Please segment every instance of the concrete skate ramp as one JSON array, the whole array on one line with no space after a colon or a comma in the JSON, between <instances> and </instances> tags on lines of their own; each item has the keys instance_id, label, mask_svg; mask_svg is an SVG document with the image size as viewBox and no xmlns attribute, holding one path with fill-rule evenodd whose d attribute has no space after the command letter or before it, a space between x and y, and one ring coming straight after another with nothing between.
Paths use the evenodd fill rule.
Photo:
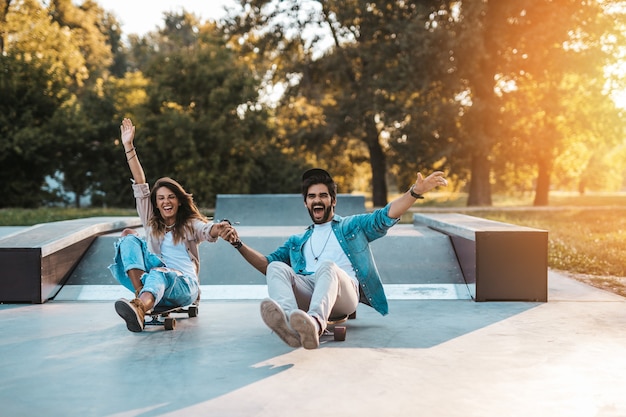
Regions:
<instances>
[{"instance_id":1,"label":"concrete skate ramp","mask_svg":"<svg viewBox=\"0 0 626 417\"><path fill-rule=\"evenodd\" d=\"M389 299L469 299L469 293L449 238L425 226L401 224L393 227L386 236L373 242L371 247ZM265 277L248 264L230 244L220 240L215 243L201 243L200 248L201 265L200 278L203 298L230 298L237 299L262 298L265 290ZM97 289L105 293L100 296L112 299L118 296L125 296L124 291L114 280L106 267L113 261L113 248L115 240L119 238L119 232L98 237L93 243L73 272L57 299L68 299L95 297L90 299L99 299L97 294L91 295ZM264 254L269 254L285 242L290 235L303 232L306 227L290 226L238 226L240 238L247 244ZM144 229L138 228L138 232L143 235Z\"/></svg>"},{"instance_id":2,"label":"concrete skate ramp","mask_svg":"<svg viewBox=\"0 0 626 417\"><path fill-rule=\"evenodd\" d=\"M391 228L385 237L372 242L371 248L389 299L473 299L477 301L547 301L547 232L456 214L415 214L413 224L399 224ZM114 244L123 228L139 226L139 218L94 218L46 224L34 229L15 232L0 239L0 255L7 266L1 272L0 290L4 302L26 302L41 303L52 297L58 300L107 300L132 295L113 279L107 267L113 262ZM257 299L266 296L265 277L249 265L230 244L221 241L200 244L201 270L199 275L203 298L218 299ZM269 254L285 242L289 236L305 232L308 222L303 225L237 225L242 241L264 254ZM239 207L240 216L222 212L222 216L235 221L248 218L252 221L271 218L269 211L275 210L278 204L263 196L246 211ZM278 196L277 201L284 201L285 196ZM144 229L137 227L139 233L144 235ZM305 207L298 208L306 214ZM280 218L290 217L283 213Z\"/></svg>"},{"instance_id":3,"label":"concrete skate ramp","mask_svg":"<svg viewBox=\"0 0 626 417\"><path fill-rule=\"evenodd\" d=\"M372 242L371 247L389 299L473 299L477 301L547 301L547 232L464 215L452 214L414 214L414 224L399 224L390 229L385 237ZM203 243L200 247L201 264L200 283L203 288L203 298L262 298L266 278L249 265L230 244L220 240L215 243ZM120 233L98 237L68 281L67 290L73 285L116 286L107 268L113 257L113 245ZM242 241L264 254L271 253L292 235L305 232L306 226L237 226ZM68 295L63 297L80 297L80 294ZM76 286L75 291L84 291Z\"/></svg>"}]
</instances>

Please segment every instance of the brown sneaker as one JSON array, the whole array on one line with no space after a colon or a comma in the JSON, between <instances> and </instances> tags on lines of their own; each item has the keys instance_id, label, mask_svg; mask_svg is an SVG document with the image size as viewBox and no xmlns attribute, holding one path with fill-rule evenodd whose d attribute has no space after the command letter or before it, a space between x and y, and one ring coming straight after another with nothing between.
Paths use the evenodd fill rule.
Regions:
<instances>
[{"instance_id":1,"label":"brown sneaker","mask_svg":"<svg viewBox=\"0 0 626 417\"><path fill-rule=\"evenodd\" d=\"M305 312L301 310L294 310L290 316L290 325L299 335L302 346L306 349L315 349L319 347L319 340L320 332L316 320Z\"/></svg>"},{"instance_id":2,"label":"brown sneaker","mask_svg":"<svg viewBox=\"0 0 626 417\"><path fill-rule=\"evenodd\" d=\"M119 316L123 318L126 322L128 330L134 332L141 332L144 328L144 324L145 308L143 303L140 299L136 298L130 301L122 298L115 302L115 309Z\"/></svg>"},{"instance_id":3,"label":"brown sneaker","mask_svg":"<svg viewBox=\"0 0 626 417\"><path fill-rule=\"evenodd\" d=\"M266 325L275 333L287 344L292 347L296 348L301 346L299 336L289 325L285 314L282 308L273 300L268 298L261 302L260 309L262 318Z\"/></svg>"}]
</instances>

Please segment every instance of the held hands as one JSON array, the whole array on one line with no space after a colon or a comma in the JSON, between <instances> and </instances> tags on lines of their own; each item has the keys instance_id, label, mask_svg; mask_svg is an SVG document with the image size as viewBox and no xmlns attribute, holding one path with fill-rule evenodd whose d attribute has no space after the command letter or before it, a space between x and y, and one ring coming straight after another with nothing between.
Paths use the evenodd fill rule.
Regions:
<instances>
[{"instance_id":1,"label":"held hands","mask_svg":"<svg viewBox=\"0 0 626 417\"><path fill-rule=\"evenodd\" d=\"M229 220L223 220L214 226L218 228L218 235L223 239L228 242L232 245L238 248L242 245L237 232Z\"/></svg>"},{"instance_id":2,"label":"held hands","mask_svg":"<svg viewBox=\"0 0 626 417\"><path fill-rule=\"evenodd\" d=\"M413 187L414 193L419 194L423 194L431 190L436 187L441 186L447 186L448 183L444 176L445 174L440 171L435 171L425 178L424 179L421 173L417 173L417 179Z\"/></svg>"}]
</instances>

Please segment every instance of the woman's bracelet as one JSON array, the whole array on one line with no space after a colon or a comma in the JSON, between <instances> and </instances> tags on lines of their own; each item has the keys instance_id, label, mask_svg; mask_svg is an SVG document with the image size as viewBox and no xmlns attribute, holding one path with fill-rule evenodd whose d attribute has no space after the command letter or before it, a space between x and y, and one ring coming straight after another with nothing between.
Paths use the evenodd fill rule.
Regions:
<instances>
[{"instance_id":1,"label":"woman's bracelet","mask_svg":"<svg viewBox=\"0 0 626 417\"><path fill-rule=\"evenodd\" d=\"M135 154L134 154L129 158L127 158L127 162L128 162L137 156L136 152Z\"/></svg>"},{"instance_id":2,"label":"woman's bracelet","mask_svg":"<svg viewBox=\"0 0 626 417\"><path fill-rule=\"evenodd\" d=\"M124 152L127 154L131 152L136 150L137 149L133 146L130 150Z\"/></svg>"}]
</instances>

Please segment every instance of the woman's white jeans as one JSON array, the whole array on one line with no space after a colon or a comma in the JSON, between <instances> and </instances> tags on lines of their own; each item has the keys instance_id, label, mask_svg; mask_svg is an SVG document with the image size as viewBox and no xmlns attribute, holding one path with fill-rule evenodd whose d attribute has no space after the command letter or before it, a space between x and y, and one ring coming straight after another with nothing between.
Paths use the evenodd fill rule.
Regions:
<instances>
[{"instance_id":1,"label":"woman's white jeans","mask_svg":"<svg viewBox=\"0 0 626 417\"><path fill-rule=\"evenodd\" d=\"M358 287L348 274L331 261L322 261L316 273L309 275L296 274L290 266L282 262L274 261L267 266L266 277L269 297L278 303L289 317L292 311L299 309L305 311L310 315L318 320L324 331L329 318L345 316L355 312L359 301Z\"/></svg>"}]
</instances>

